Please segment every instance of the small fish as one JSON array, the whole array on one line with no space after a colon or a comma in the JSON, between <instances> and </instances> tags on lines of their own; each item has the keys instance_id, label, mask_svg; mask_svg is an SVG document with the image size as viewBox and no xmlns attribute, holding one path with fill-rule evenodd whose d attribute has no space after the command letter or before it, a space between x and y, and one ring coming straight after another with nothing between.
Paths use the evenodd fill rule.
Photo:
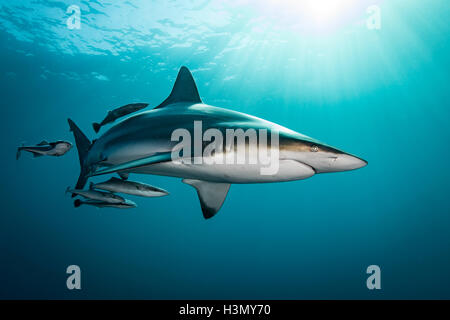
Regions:
<instances>
[{"instance_id":1,"label":"small fish","mask_svg":"<svg viewBox=\"0 0 450 320\"><path fill-rule=\"evenodd\" d=\"M87 200L83 201L77 198L74 202L74 207L77 208L84 204L85 205L89 205L94 206L100 208L107 208L105 207L124 209L133 208L137 207L136 203L130 200L125 200L124 202L120 203L110 203L102 201L94 200Z\"/></svg>"},{"instance_id":2,"label":"small fish","mask_svg":"<svg viewBox=\"0 0 450 320\"><path fill-rule=\"evenodd\" d=\"M104 119L100 124L98 123L93 123L93 128L96 133L98 133L102 126L107 125L105 124L111 123L118 119L127 115L138 111L148 106L148 103L135 103L133 104L129 104L118 108L108 112L107 116Z\"/></svg>"},{"instance_id":3,"label":"small fish","mask_svg":"<svg viewBox=\"0 0 450 320\"><path fill-rule=\"evenodd\" d=\"M127 194L145 197L158 197L165 196L169 194L166 190L142 183L139 182L127 181L113 177L109 180L101 183L94 184L92 188Z\"/></svg>"},{"instance_id":4,"label":"small fish","mask_svg":"<svg viewBox=\"0 0 450 320\"><path fill-rule=\"evenodd\" d=\"M126 202L126 200L122 197L109 192L105 192L99 191L93 189L93 184L91 183L90 189L86 190L70 189L70 187L66 188L66 193L72 193L73 196L78 195L91 200L113 204L117 204Z\"/></svg>"},{"instance_id":5,"label":"small fish","mask_svg":"<svg viewBox=\"0 0 450 320\"><path fill-rule=\"evenodd\" d=\"M20 157L22 151L27 151L32 153L34 157L40 157L45 155L50 156L54 156L58 157L63 155L67 153L71 149L72 145L70 142L65 141L47 142L45 140L35 146L24 146L18 147L16 155L17 161Z\"/></svg>"}]
</instances>

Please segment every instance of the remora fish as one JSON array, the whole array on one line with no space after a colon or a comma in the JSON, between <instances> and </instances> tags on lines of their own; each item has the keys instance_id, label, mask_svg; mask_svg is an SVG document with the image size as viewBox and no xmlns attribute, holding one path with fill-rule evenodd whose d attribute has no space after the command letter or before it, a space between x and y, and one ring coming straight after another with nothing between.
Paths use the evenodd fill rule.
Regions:
<instances>
[{"instance_id":1,"label":"remora fish","mask_svg":"<svg viewBox=\"0 0 450 320\"><path fill-rule=\"evenodd\" d=\"M163 196L168 195L167 191L163 189L139 182L127 181L113 177L109 180L101 183L94 184L92 188L99 189L114 192L127 194L145 197L159 197Z\"/></svg>"},{"instance_id":2,"label":"remora fish","mask_svg":"<svg viewBox=\"0 0 450 320\"><path fill-rule=\"evenodd\" d=\"M18 147L16 155L17 161L20 157L22 151L27 151L32 153L34 157L40 157L45 155L50 156L54 156L58 157L63 155L71 149L72 145L70 142L65 141L47 142L45 140L35 146L24 146Z\"/></svg>"},{"instance_id":3,"label":"remora fish","mask_svg":"<svg viewBox=\"0 0 450 320\"><path fill-rule=\"evenodd\" d=\"M112 127L97 140L93 145L72 120L68 119L69 125L75 137L81 165L81 170L76 189L81 189L89 177L118 172L162 175L183 178L183 182L192 186L197 190L203 214L206 219L213 217L221 207L232 183L256 183L290 181L304 179L320 173L345 171L357 169L368 165L365 160L342 151L319 141L265 120L242 113L204 104L200 98L194 79L186 67L181 67L172 91L167 99L154 109L133 116ZM204 128L214 128L223 132L229 129L254 130L266 130L267 135L279 134L279 146L267 146L270 152L278 150L278 170L274 175L261 175L261 165L241 164L181 163L178 159L172 160L172 152L180 141L172 141L172 134L179 128L186 129L195 142L195 121L201 121ZM234 148L223 150L223 155L235 155ZM238 142L238 146L249 146L248 139ZM187 154L182 156L194 160L197 155Z\"/></svg>"},{"instance_id":4,"label":"remora fish","mask_svg":"<svg viewBox=\"0 0 450 320\"><path fill-rule=\"evenodd\" d=\"M107 116L104 119L100 124L98 123L93 123L93 128L96 133L98 133L102 126L107 125L105 124L111 123L118 119L127 115L138 111L148 106L148 104L146 103L136 103L132 104L129 104L118 108L108 112Z\"/></svg>"},{"instance_id":5,"label":"remora fish","mask_svg":"<svg viewBox=\"0 0 450 320\"><path fill-rule=\"evenodd\" d=\"M89 190L70 189L70 187L66 188L66 193L72 193L73 196L78 195L83 197L89 199L102 202L113 203L117 204L118 203L122 203L126 200L122 197L109 192L105 192L94 190L92 184L91 185Z\"/></svg>"},{"instance_id":6,"label":"remora fish","mask_svg":"<svg viewBox=\"0 0 450 320\"><path fill-rule=\"evenodd\" d=\"M133 208L137 207L136 203L130 200L125 200L125 202L119 203L110 203L102 201L94 200L87 200L83 201L77 198L74 202L74 207L79 207L84 204L85 205L89 205L94 206L100 208L104 208L106 207L124 209Z\"/></svg>"}]
</instances>

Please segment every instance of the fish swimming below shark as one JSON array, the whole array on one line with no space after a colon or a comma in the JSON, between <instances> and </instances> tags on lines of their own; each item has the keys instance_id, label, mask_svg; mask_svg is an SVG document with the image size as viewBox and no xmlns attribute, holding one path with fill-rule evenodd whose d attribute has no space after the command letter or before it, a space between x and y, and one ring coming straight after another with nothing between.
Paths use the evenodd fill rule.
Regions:
<instances>
[{"instance_id":1,"label":"fish swimming below shark","mask_svg":"<svg viewBox=\"0 0 450 320\"><path fill-rule=\"evenodd\" d=\"M113 208L124 209L135 208L138 206L133 201L129 200L125 200L124 202L118 203L111 203L103 201L93 200L83 200L85 201L78 199L74 200L74 207L77 208L81 206L82 205L87 205L94 206L100 208Z\"/></svg>"},{"instance_id":2,"label":"fish swimming below shark","mask_svg":"<svg viewBox=\"0 0 450 320\"><path fill-rule=\"evenodd\" d=\"M70 187L66 188L66 193L71 193L73 197L77 195L81 196L88 199L98 201L117 204L118 203L122 203L126 201L123 197L114 194L109 192L105 192L99 191L93 189L93 185L91 184L90 188L87 190L70 189Z\"/></svg>"},{"instance_id":3,"label":"fish swimming below shark","mask_svg":"<svg viewBox=\"0 0 450 320\"><path fill-rule=\"evenodd\" d=\"M75 189L82 189L90 177L112 173L127 174L131 173L161 175L181 178L183 182L195 188L200 201L200 205L205 219L213 217L222 207L231 184L264 183L290 181L305 179L321 173L347 171L357 169L368 165L365 160L309 137L271 122L239 112L204 104L198 92L197 87L191 73L186 67L181 67L171 92L167 99L153 109L133 116L113 126L93 143L89 140L72 120L68 119L70 128L75 138L79 156L81 171ZM173 138L178 129L192 137L196 136L196 123L201 123L204 128L213 128L217 134L224 134L231 130L253 130L267 133L272 137L278 137L279 144L272 143L266 149L276 155L278 169L273 174L261 174L263 163L224 163L194 160L202 157L205 153L196 154L194 141L194 150L182 154L183 162L173 158L173 153L181 141ZM217 149L211 158L218 156L235 157L238 150L245 150L251 146L250 139L237 139L234 147ZM200 143L201 153L210 146Z\"/></svg>"},{"instance_id":4,"label":"fish swimming below shark","mask_svg":"<svg viewBox=\"0 0 450 320\"><path fill-rule=\"evenodd\" d=\"M169 194L166 190L159 188L143 183L131 181L127 181L113 177L107 181L99 183L94 184L92 188L104 190L116 193L122 193L127 194L144 197L158 197L165 196Z\"/></svg>"},{"instance_id":5,"label":"fish swimming below shark","mask_svg":"<svg viewBox=\"0 0 450 320\"><path fill-rule=\"evenodd\" d=\"M148 106L148 103L135 103L131 104L128 104L108 112L107 116L104 119L101 123L93 123L92 125L95 132L97 133L100 131L101 127L105 125L113 122L120 118L132 113L136 112L145 108Z\"/></svg>"},{"instance_id":6,"label":"fish swimming below shark","mask_svg":"<svg viewBox=\"0 0 450 320\"><path fill-rule=\"evenodd\" d=\"M16 159L19 159L22 151L26 151L32 153L34 157L49 156L55 156L57 157L62 156L68 152L72 148L72 144L70 142L64 141L48 142L44 140L35 146L24 146L18 147L16 154Z\"/></svg>"}]
</instances>

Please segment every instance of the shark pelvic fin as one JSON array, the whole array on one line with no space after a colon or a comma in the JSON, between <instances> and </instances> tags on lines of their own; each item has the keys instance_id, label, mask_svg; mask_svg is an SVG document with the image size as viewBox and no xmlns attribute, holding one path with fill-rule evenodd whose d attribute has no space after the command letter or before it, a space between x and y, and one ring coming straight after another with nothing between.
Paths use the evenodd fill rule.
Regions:
<instances>
[{"instance_id":1,"label":"shark pelvic fin","mask_svg":"<svg viewBox=\"0 0 450 320\"><path fill-rule=\"evenodd\" d=\"M219 211L222 206L224 202L230 187L230 184L226 183L220 183L204 181L200 180L188 179L183 179L183 183L193 186L197 191L201 206L204 218L207 219L211 218Z\"/></svg>"},{"instance_id":2,"label":"shark pelvic fin","mask_svg":"<svg viewBox=\"0 0 450 320\"><path fill-rule=\"evenodd\" d=\"M96 176L101 175L113 173L117 172L130 170L157 163L169 161L171 160L172 155L171 151L166 153L160 153L144 158L128 162L114 166L103 169L98 170L88 175L88 177Z\"/></svg>"},{"instance_id":3,"label":"shark pelvic fin","mask_svg":"<svg viewBox=\"0 0 450 320\"><path fill-rule=\"evenodd\" d=\"M180 69L174 85L169 97L156 107L154 109L162 108L170 104L183 102L202 103L202 101L199 95L198 90L192 75L188 68L183 65Z\"/></svg>"}]
</instances>

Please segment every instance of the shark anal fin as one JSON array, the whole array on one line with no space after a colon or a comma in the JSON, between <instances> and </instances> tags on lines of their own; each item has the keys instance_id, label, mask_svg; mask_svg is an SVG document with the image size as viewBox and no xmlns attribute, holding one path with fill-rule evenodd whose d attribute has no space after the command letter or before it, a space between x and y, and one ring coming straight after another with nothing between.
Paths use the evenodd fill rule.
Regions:
<instances>
[{"instance_id":1,"label":"shark anal fin","mask_svg":"<svg viewBox=\"0 0 450 320\"><path fill-rule=\"evenodd\" d=\"M222 206L224 202L230 187L230 184L226 183L220 183L204 181L200 180L188 179L184 179L183 182L194 187L197 191L201 206L204 218L207 219L211 218L219 211Z\"/></svg>"},{"instance_id":2,"label":"shark anal fin","mask_svg":"<svg viewBox=\"0 0 450 320\"><path fill-rule=\"evenodd\" d=\"M155 154L151 156L136 160L113 166L98 170L88 175L88 177L96 176L101 175L113 173L121 171L125 171L134 169L146 166L157 163L169 161L171 160L172 155L171 151L166 153L161 153Z\"/></svg>"},{"instance_id":3,"label":"shark anal fin","mask_svg":"<svg viewBox=\"0 0 450 320\"><path fill-rule=\"evenodd\" d=\"M43 154L31 151L33 155L34 158L41 157L43 156Z\"/></svg>"},{"instance_id":4,"label":"shark anal fin","mask_svg":"<svg viewBox=\"0 0 450 320\"><path fill-rule=\"evenodd\" d=\"M170 104L183 102L202 103L202 101L199 95L197 87L191 73L187 68L183 66L180 69L171 93L168 98L161 103L161 104L154 108L155 109L161 108L165 106Z\"/></svg>"}]
</instances>

